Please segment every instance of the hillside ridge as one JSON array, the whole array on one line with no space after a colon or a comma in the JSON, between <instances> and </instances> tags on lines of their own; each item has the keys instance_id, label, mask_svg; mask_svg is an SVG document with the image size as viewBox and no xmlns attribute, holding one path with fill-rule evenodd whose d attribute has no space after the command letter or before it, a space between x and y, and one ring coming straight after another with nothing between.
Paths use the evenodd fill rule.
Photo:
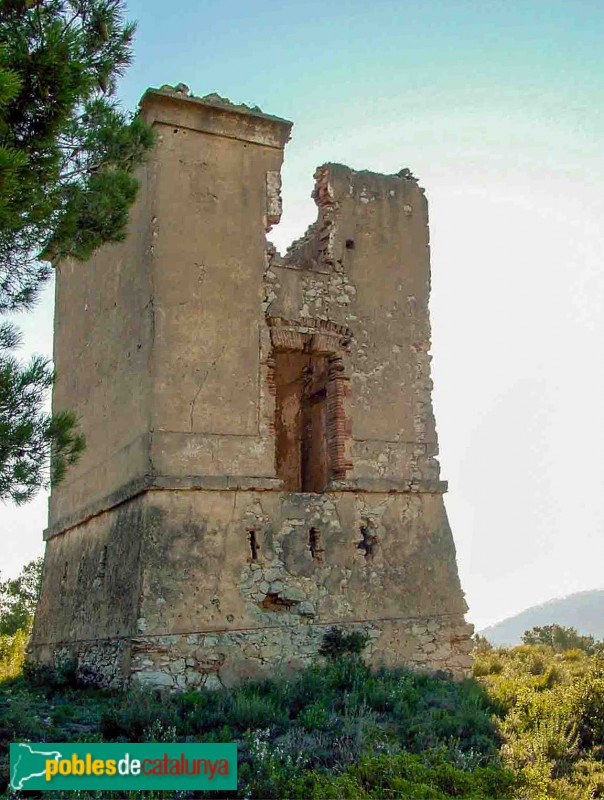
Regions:
<instances>
[{"instance_id":1,"label":"hillside ridge","mask_svg":"<svg viewBox=\"0 0 604 800\"><path fill-rule=\"evenodd\" d=\"M528 608L521 612L483 629L478 632L495 645L512 645L520 643L523 632L538 625L556 624L575 627L581 634L593 636L597 639L604 639L604 589L594 589L574 593L560 598L555 598Z\"/></svg>"}]
</instances>

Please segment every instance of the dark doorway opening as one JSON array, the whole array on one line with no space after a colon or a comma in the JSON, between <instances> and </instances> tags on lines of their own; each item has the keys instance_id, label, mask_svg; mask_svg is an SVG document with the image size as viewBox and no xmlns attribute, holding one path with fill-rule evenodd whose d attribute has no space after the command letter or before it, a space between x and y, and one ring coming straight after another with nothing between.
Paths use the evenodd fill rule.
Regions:
<instances>
[{"instance_id":1,"label":"dark doorway opening","mask_svg":"<svg viewBox=\"0 0 604 800\"><path fill-rule=\"evenodd\" d=\"M293 351L275 353L276 418L275 422L276 444L276 476L283 480L285 491L302 492L321 492L325 490L330 478L327 432L327 403L328 357L324 355L316 355Z\"/></svg>"}]
</instances>

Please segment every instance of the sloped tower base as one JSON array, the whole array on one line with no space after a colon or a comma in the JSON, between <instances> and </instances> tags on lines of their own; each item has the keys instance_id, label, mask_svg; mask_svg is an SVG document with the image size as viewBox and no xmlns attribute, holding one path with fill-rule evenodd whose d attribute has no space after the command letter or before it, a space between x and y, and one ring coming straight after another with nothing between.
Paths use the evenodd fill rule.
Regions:
<instances>
[{"instance_id":1,"label":"sloped tower base","mask_svg":"<svg viewBox=\"0 0 604 800\"><path fill-rule=\"evenodd\" d=\"M62 595L70 598L69 613L61 612L45 590L39 607L32 653L38 661L50 662L73 655L97 683L118 684L130 675L153 685L180 687L231 685L244 678L272 675L277 665L291 671L315 658L326 628L334 625L366 630L370 637L366 657L371 664L448 670L461 677L469 670L469 626L464 623L464 607L456 572L452 539L440 494L422 492L393 494L336 492L319 495L234 490L149 491L49 542L45 568L45 586L59 585L66 557L82 564L78 582ZM372 558L363 548L362 528L373 523L381 544ZM324 551L314 557L308 546L308 529L324 531ZM94 573L105 552L115 554L103 581ZM256 532L256 558L252 557L248 532Z\"/></svg>"}]
</instances>

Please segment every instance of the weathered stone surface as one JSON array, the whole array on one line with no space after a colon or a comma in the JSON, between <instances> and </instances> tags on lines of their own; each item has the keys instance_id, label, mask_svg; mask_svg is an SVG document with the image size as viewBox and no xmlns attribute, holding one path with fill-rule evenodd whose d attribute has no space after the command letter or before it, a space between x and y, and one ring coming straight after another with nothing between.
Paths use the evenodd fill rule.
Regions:
<instances>
[{"instance_id":1,"label":"weathered stone surface","mask_svg":"<svg viewBox=\"0 0 604 800\"><path fill-rule=\"evenodd\" d=\"M332 624L369 633L365 657L371 665L402 665L467 674L472 627L464 622L466 607L457 574L454 546L444 507L431 402L428 221L425 194L410 177L359 172L338 164L323 165L316 172L317 222L281 257L264 236L281 215L280 166L292 123L212 96L194 98L185 87L146 92L141 107L158 132L155 153L141 169L141 188L125 243L105 247L86 265L61 262L57 275L55 353L59 375L54 394L54 409L76 411L88 441L87 453L52 494L42 594L32 638L31 658L44 662L75 656L83 676L111 686L131 679L172 689L230 686L248 677L290 672L315 659L325 632Z\"/></svg>"}]
</instances>

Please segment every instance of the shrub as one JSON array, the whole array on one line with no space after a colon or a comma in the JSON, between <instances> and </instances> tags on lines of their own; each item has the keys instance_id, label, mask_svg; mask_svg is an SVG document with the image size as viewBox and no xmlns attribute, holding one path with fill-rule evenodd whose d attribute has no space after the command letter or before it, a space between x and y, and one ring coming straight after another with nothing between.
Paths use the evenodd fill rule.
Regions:
<instances>
[{"instance_id":1,"label":"shrub","mask_svg":"<svg viewBox=\"0 0 604 800\"><path fill-rule=\"evenodd\" d=\"M439 754L421 756L406 753L393 756L366 757L357 765L350 767L344 776L332 777L320 775L315 778L314 792L310 796L317 798L347 797L352 798L394 797L407 798L433 798L437 800L450 797L477 798L481 800L488 798L509 798L518 781L511 771L500 768L477 768L472 773L458 769Z\"/></svg>"},{"instance_id":2,"label":"shrub","mask_svg":"<svg viewBox=\"0 0 604 800\"><path fill-rule=\"evenodd\" d=\"M529 630L525 631L522 637L523 643L527 645L547 645L557 651L565 651L573 649L579 649L589 653L594 652L595 644L594 636L588 635L582 635L573 627L554 625L536 626Z\"/></svg>"},{"instance_id":3,"label":"shrub","mask_svg":"<svg viewBox=\"0 0 604 800\"><path fill-rule=\"evenodd\" d=\"M122 692L73 688L66 683L40 686L22 679L5 681L0 692L0 749L16 738L38 741L236 741L239 746L239 797L353 798L521 798L525 800L584 800L604 796L604 659L584 653L578 658L542 645L525 645L508 651L500 649L477 655L479 679L458 682L399 669L370 670L356 654L343 654L305 669L289 679L268 680L217 691L200 690L169 694L138 687ZM0 793L7 767L0 752ZM195 795L214 798L212 791Z\"/></svg>"},{"instance_id":4,"label":"shrub","mask_svg":"<svg viewBox=\"0 0 604 800\"><path fill-rule=\"evenodd\" d=\"M141 687L134 686L121 696L121 703L104 710L100 720L100 729L103 737L110 740L119 738L129 741L144 741L144 733L158 724L164 729L179 727L180 719L177 708L169 700L163 703L160 693Z\"/></svg>"},{"instance_id":5,"label":"shrub","mask_svg":"<svg viewBox=\"0 0 604 800\"><path fill-rule=\"evenodd\" d=\"M250 730L274 727L283 729L287 726L288 720L287 712L276 704L272 698L263 696L259 691L243 689L228 696L230 701L225 704L225 723L242 732Z\"/></svg>"},{"instance_id":6,"label":"shrub","mask_svg":"<svg viewBox=\"0 0 604 800\"><path fill-rule=\"evenodd\" d=\"M473 653L485 653L489 652L493 650L493 646L486 637L476 632L472 638L474 647L473 648Z\"/></svg>"},{"instance_id":7,"label":"shrub","mask_svg":"<svg viewBox=\"0 0 604 800\"><path fill-rule=\"evenodd\" d=\"M24 661L26 648L29 637L29 632L25 629L21 629L10 635L0 635L0 679L14 678L21 673Z\"/></svg>"},{"instance_id":8,"label":"shrub","mask_svg":"<svg viewBox=\"0 0 604 800\"><path fill-rule=\"evenodd\" d=\"M325 632L322 643L319 649L319 653L323 656L331 660L335 660L344 656L359 656L366 646L369 640L368 634L364 631L357 630L349 632L337 627L332 627Z\"/></svg>"},{"instance_id":9,"label":"shrub","mask_svg":"<svg viewBox=\"0 0 604 800\"><path fill-rule=\"evenodd\" d=\"M564 651L561 655L564 661L572 661L576 662L581 661L585 659L585 651L578 648L568 650Z\"/></svg>"},{"instance_id":10,"label":"shrub","mask_svg":"<svg viewBox=\"0 0 604 800\"><path fill-rule=\"evenodd\" d=\"M34 685L51 689L71 687L76 688L80 686L78 679L78 668L77 661L69 652L56 657L54 665L26 661L23 665L23 673L27 680Z\"/></svg>"},{"instance_id":11,"label":"shrub","mask_svg":"<svg viewBox=\"0 0 604 800\"><path fill-rule=\"evenodd\" d=\"M529 672L533 675L541 675L545 672L547 664L547 658L542 654L538 652L531 654L528 660L528 668Z\"/></svg>"},{"instance_id":12,"label":"shrub","mask_svg":"<svg viewBox=\"0 0 604 800\"><path fill-rule=\"evenodd\" d=\"M480 677L491 674L499 674L503 672L504 666L503 662L497 654L494 654L489 651L489 652L476 658L473 667L473 675L476 677Z\"/></svg>"},{"instance_id":13,"label":"shrub","mask_svg":"<svg viewBox=\"0 0 604 800\"><path fill-rule=\"evenodd\" d=\"M331 726L332 720L325 705L321 702L316 702L303 709L297 718L296 722L306 731L326 730Z\"/></svg>"}]
</instances>

